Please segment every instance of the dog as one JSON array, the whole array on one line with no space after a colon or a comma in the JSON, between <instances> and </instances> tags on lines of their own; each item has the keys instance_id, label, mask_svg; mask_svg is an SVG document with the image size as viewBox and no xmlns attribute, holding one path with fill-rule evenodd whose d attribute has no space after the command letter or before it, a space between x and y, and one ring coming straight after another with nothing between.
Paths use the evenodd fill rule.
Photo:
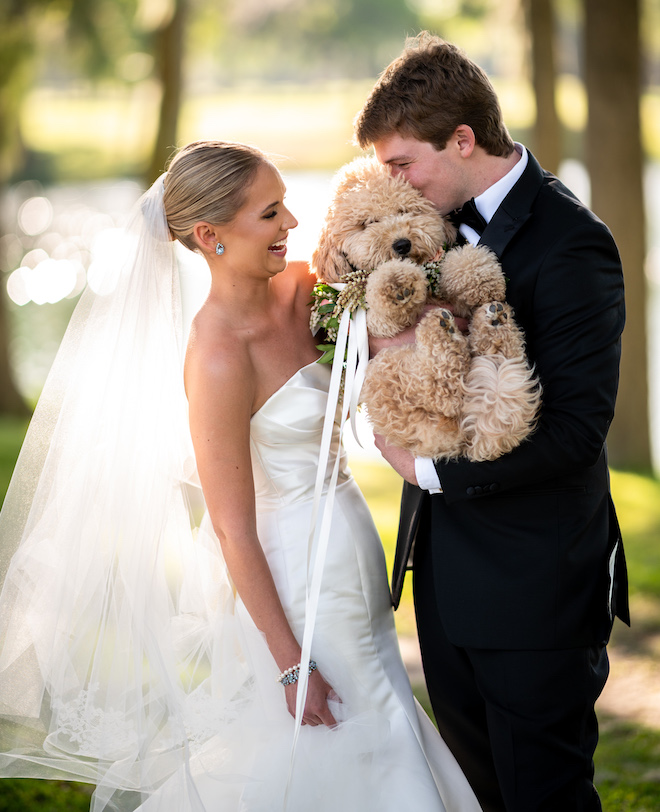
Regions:
<instances>
[{"instance_id":1,"label":"dog","mask_svg":"<svg viewBox=\"0 0 660 812\"><path fill-rule=\"evenodd\" d=\"M458 234L453 224L404 179L393 175L373 158L358 158L340 170L335 180L333 197L312 260L312 271L325 283L347 282L362 288L369 335L389 338L416 324L414 344L385 348L369 361L360 399L365 404L374 431L385 436L389 443L435 460L466 456L475 462L494 459L518 446L533 430L541 404L541 386L526 357L524 336L505 300L506 283L496 256L485 246L454 245ZM456 327L455 315L469 320L467 336Z\"/></svg>"}]
</instances>

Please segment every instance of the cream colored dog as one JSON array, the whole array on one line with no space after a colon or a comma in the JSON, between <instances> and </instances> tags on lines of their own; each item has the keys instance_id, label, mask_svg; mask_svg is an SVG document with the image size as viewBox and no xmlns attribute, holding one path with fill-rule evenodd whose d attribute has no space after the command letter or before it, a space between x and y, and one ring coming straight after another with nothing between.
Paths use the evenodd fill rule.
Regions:
<instances>
[{"instance_id":1,"label":"cream colored dog","mask_svg":"<svg viewBox=\"0 0 660 812\"><path fill-rule=\"evenodd\" d=\"M414 455L445 459L465 455L475 461L494 459L518 446L531 433L540 405L540 385L529 366L524 349L524 337L505 298L505 280L495 255L487 247L466 245L449 249L456 238L456 230L418 191L401 178L394 177L374 159L360 157L342 169L336 179L333 199L311 264L319 279L336 283L354 278L366 279L364 290L369 334L388 338L417 323L414 344L383 349L369 362L361 396L374 429L394 445L410 450ZM471 321L467 337L456 328L452 312ZM435 270L430 284L425 262ZM439 305L423 315L429 304Z\"/></svg>"}]
</instances>

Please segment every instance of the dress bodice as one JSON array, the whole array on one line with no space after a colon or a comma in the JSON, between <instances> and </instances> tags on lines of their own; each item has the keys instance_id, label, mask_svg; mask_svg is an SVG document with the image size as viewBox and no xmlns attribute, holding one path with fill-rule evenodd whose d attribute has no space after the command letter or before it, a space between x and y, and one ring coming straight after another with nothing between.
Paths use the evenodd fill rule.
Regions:
<instances>
[{"instance_id":1,"label":"dress bodice","mask_svg":"<svg viewBox=\"0 0 660 812\"><path fill-rule=\"evenodd\" d=\"M331 371L330 367L313 362L299 370L263 404L251 419L251 455L258 510L272 509L313 496ZM329 465L333 464L339 444L338 417L335 422ZM346 466L346 455L342 448L342 456L339 483L349 478L350 474Z\"/></svg>"}]
</instances>

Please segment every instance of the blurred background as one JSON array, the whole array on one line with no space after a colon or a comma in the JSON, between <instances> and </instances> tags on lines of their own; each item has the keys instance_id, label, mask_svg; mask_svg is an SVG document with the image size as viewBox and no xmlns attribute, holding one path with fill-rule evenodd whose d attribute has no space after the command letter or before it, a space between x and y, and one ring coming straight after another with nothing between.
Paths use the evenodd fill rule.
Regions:
<instances>
[{"instance_id":1,"label":"blurred background","mask_svg":"<svg viewBox=\"0 0 660 812\"><path fill-rule=\"evenodd\" d=\"M623 253L629 313L617 417L609 439L612 463L647 471L660 464L660 392L657 387L660 262L660 0L93 0L0 0L0 412L19 413L36 400L74 302L85 284L94 284L94 259L133 200L163 169L174 148L199 137L247 141L277 155L289 189L288 202L302 225L292 236L290 257L309 257L324 213L332 172L358 153L352 145L352 121L379 72L400 52L406 36L426 28L462 46L493 77L512 136L530 146L545 167L559 174L611 227Z\"/></svg>"},{"instance_id":2,"label":"blurred background","mask_svg":"<svg viewBox=\"0 0 660 812\"><path fill-rule=\"evenodd\" d=\"M310 258L323 219L335 170L360 153L352 144L352 122L380 71L400 53L406 37L427 29L459 45L487 71L497 89L511 134L526 145L610 226L622 253L628 307L617 414L609 436L613 489L627 545L635 621L632 633L619 627L614 639L611 676L601 713L603 735L597 756L597 776L607 810L660 810L660 544L660 137L660 0L0 0L0 496L4 493L30 415L80 292L95 281L95 264L103 260L116 229L134 201L162 170L176 146L201 138L247 141L276 156L287 185L287 204L301 223L289 239L289 258ZM373 457L367 427L361 427L364 450L350 440L351 464L369 501L390 560L396 534L400 480ZM0 811L87 809L89 789L21 781L0 781ZM206 269L190 256L182 267L189 316L205 287ZM415 636L409 584L396 619L404 648ZM414 650L408 664L419 697L424 698Z\"/></svg>"}]
</instances>

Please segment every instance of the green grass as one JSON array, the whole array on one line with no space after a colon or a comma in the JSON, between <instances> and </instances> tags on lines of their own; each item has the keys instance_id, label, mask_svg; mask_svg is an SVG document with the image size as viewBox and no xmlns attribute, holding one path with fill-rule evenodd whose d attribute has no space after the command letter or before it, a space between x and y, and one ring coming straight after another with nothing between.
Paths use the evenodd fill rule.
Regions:
<instances>
[{"instance_id":1,"label":"green grass","mask_svg":"<svg viewBox=\"0 0 660 812\"><path fill-rule=\"evenodd\" d=\"M92 786L61 781L44 781L28 779L6 779L0 782L0 812L89 812L91 794L93 790Z\"/></svg>"},{"instance_id":2,"label":"green grass","mask_svg":"<svg viewBox=\"0 0 660 812\"><path fill-rule=\"evenodd\" d=\"M605 717L600 717L601 736L596 755L596 781L604 809L610 812L656 812L660 807L660 731L654 730Z\"/></svg>"},{"instance_id":3,"label":"green grass","mask_svg":"<svg viewBox=\"0 0 660 812\"><path fill-rule=\"evenodd\" d=\"M614 642L638 653L643 652L646 640L660 630L660 525L660 480L632 473L612 472L612 488L622 527L631 579L631 592L637 611L632 633L617 623ZM609 812L651 812L660 809L660 731L601 715L601 737L596 756L596 781L605 809ZM23 779L0 780L0 812L76 812L89 809L90 786ZM382 538L389 568L393 559L401 486L400 478L385 466L361 459L351 461L351 467L364 492ZM26 427L25 421L11 418L0 418L0 494L4 494ZM410 581L408 577L397 619L399 633L414 634L414 617ZM416 686L416 694L430 714L424 686Z\"/></svg>"},{"instance_id":4,"label":"green grass","mask_svg":"<svg viewBox=\"0 0 660 812\"><path fill-rule=\"evenodd\" d=\"M5 417L0 418L0 499L4 499L4 495L8 486L17 456L27 427L27 421L23 418Z\"/></svg>"},{"instance_id":5,"label":"green grass","mask_svg":"<svg viewBox=\"0 0 660 812\"><path fill-rule=\"evenodd\" d=\"M641 594L648 597L660 600L660 545L657 541L660 537L660 481L633 473L614 471L612 475L612 490L622 530L626 552L632 595Z\"/></svg>"}]
</instances>

